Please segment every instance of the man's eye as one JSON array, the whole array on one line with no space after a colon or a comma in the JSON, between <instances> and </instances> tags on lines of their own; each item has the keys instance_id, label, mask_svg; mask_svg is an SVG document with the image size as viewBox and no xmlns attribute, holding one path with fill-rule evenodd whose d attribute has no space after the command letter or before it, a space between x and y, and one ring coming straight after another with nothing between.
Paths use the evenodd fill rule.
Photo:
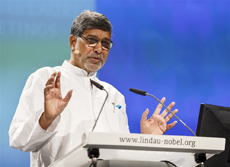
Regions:
<instances>
[{"instance_id":1,"label":"man's eye","mask_svg":"<svg viewBox=\"0 0 230 167\"><path fill-rule=\"evenodd\" d=\"M108 47L109 49L110 43L106 41L102 41L102 45Z\"/></svg>"},{"instance_id":2,"label":"man's eye","mask_svg":"<svg viewBox=\"0 0 230 167\"><path fill-rule=\"evenodd\" d=\"M97 39L93 38L87 38L87 40L89 43L90 44L94 44L98 42Z\"/></svg>"}]
</instances>

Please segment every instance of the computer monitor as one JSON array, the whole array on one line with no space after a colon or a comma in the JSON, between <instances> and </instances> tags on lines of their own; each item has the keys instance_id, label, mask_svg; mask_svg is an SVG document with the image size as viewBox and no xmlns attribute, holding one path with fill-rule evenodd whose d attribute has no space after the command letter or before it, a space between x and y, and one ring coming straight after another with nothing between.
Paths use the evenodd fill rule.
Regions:
<instances>
[{"instance_id":1,"label":"computer monitor","mask_svg":"<svg viewBox=\"0 0 230 167\"><path fill-rule=\"evenodd\" d=\"M219 137L226 138L226 140L225 151L224 151L219 154L217 154L208 159L205 163L205 167L230 167L230 107L224 107L215 105L205 104L201 104L196 134L198 136L215 137Z\"/></svg>"}]
</instances>

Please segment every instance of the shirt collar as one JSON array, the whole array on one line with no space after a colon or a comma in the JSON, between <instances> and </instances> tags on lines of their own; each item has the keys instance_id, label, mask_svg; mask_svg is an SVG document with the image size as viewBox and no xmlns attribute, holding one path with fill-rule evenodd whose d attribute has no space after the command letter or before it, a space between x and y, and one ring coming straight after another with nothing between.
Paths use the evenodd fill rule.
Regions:
<instances>
[{"instance_id":1,"label":"shirt collar","mask_svg":"<svg viewBox=\"0 0 230 167\"><path fill-rule=\"evenodd\" d=\"M71 64L66 60L65 60L62 65L62 67L63 67L68 70L74 73L74 74L86 77L90 77L94 75L96 76L96 72L92 72L88 74L88 72L83 69L82 69L78 67L74 66Z\"/></svg>"}]
</instances>

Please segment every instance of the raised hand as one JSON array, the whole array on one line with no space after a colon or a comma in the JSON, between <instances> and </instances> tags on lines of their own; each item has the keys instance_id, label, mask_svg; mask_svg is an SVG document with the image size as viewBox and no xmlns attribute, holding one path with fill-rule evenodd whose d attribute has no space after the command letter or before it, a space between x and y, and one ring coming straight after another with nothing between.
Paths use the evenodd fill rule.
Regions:
<instances>
[{"instance_id":1,"label":"raised hand","mask_svg":"<svg viewBox=\"0 0 230 167\"><path fill-rule=\"evenodd\" d=\"M60 81L61 73L60 70L57 74L57 72L54 72L48 80L46 84L46 86L44 90L44 111L39 121L41 127L46 130L53 121L64 109L67 105L72 95L72 90L69 91L63 99L62 97L60 87ZM56 75L56 80L55 78Z\"/></svg>"},{"instance_id":2,"label":"raised hand","mask_svg":"<svg viewBox=\"0 0 230 167\"><path fill-rule=\"evenodd\" d=\"M142 114L141 125L141 133L144 134L154 134L161 135L165 133L166 131L170 129L176 125L177 121L172 122L174 123L168 124L167 124L171 118L174 116L171 114L170 113L167 117L168 112L169 111L165 109L160 115L161 108L162 110L162 106L163 105L159 104L158 105L152 116L148 119L147 120L148 113L149 115L149 111L147 108L146 111ZM173 102L167 107L171 110L175 104L175 102ZM161 100L162 104L163 103L165 102L165 98L163 97ZM179 111L176 109L172 112L175 114Z\"/></svg>"}]
</instances>

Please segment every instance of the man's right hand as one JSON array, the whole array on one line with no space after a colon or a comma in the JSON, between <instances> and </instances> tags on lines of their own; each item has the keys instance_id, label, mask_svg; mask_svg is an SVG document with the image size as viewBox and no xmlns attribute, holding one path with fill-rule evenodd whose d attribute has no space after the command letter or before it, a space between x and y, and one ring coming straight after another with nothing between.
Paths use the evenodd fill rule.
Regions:
<instances>
[{"instance_id":1,"label":"man's right hand","mask_svg":"<svg viewBox=\"0 0 230 167\"><path fill-rule=\"evenodd\" d=\"M46 86L44 90L44 111L42 115L39 120L39 123L41 127L45 130L46 130L53 121L64 109L67 105L72 95L72 90L69 91L63 99L62 97L60 87L60 78L61 74L60 70L57 74L57 72L54 72L48 80L46 84ZM56 75L56 80L55 78Z\"/></svg>"}]
</instances>

